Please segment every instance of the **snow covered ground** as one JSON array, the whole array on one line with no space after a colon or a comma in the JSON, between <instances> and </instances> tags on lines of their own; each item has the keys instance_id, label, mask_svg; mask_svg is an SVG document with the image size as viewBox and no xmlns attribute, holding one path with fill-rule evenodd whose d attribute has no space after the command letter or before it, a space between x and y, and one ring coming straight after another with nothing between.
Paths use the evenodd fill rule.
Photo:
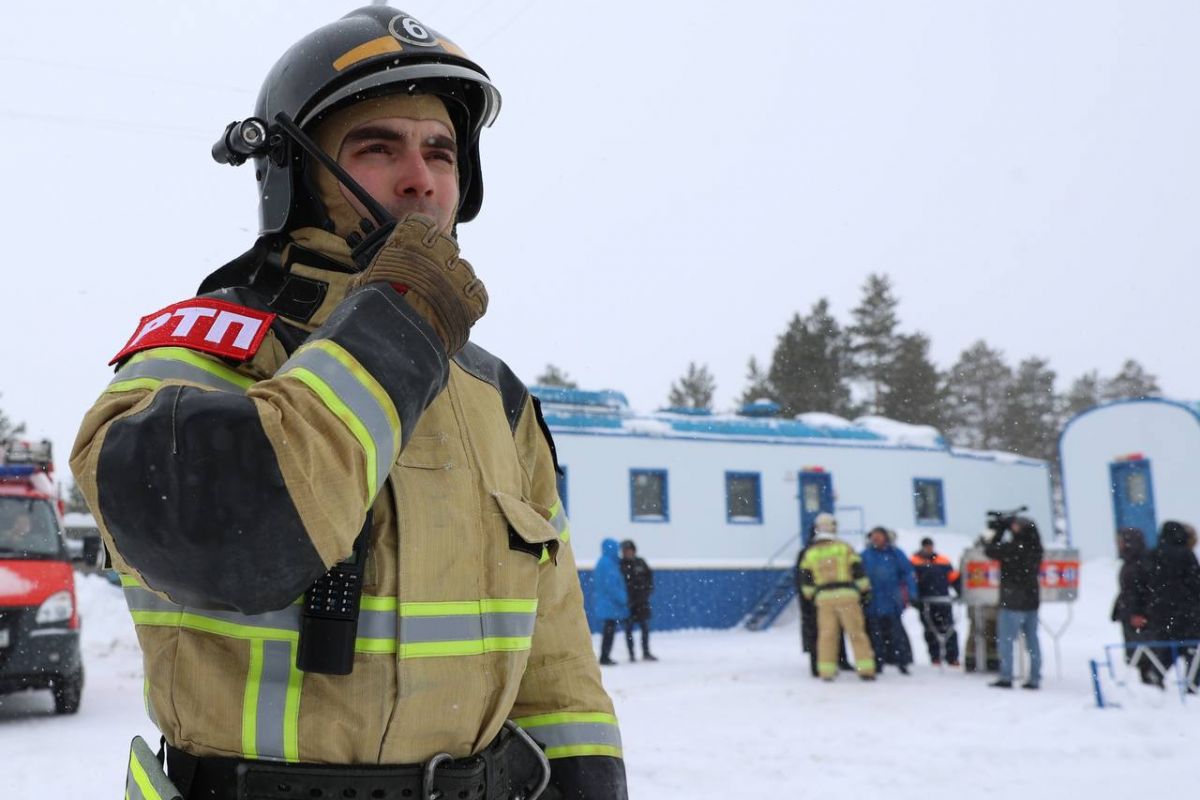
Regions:
<instances>
[{"instance_id":1,"label":"snow covered ground","mask_svg":"<svg viewBox=\"0 0 1200 800\"><path fill-rule=\"evenodd\" d=\"M1120 636L1107 616L1115 580L1114 562L1085 563L1081 599L1063 643L1062 678L1056 678L1050 639L1043 636L1047 677L1042 692L989 690L985 677L938 670L928 663L916 618L905 619L919 656L912 677L889 671L876 684L864 684L848 675L828 686L811 679L800 657L795 615L787 615L769 632L691 631L660 634L653 641L660 663L621 664L603 673L621 718L632 798L875 797L926 799L942 795L1026 798L1057 796L1103 798L1151 795L1194 785L1193 765L1200 743L1200 701L1182 705L1177 694L1142 689L1110 690L1123 708L1101 711L1093 703L1087 661ZM0 699L0 798L119 798L129 739L136 734L155 737L142 709L140 657L119 591L97 577L79 580L88 682L78 716L55 717L48 692L30 692ZM1052 605L1043 614L1049 622L1061 624L1064 608Z\"/></svg>"}]
</instances>

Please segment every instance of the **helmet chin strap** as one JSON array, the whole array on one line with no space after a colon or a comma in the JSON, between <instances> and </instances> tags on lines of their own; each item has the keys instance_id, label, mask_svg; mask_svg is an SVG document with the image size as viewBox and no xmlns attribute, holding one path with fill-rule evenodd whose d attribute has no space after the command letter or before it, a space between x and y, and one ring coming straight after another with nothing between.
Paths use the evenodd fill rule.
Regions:
<instances>
[{"instance_id":1,"label":"helmet chin strap","mask_svg":"<svg viewBox=\"0 0 1200 800\"><path fill-rule=\"evenodd\" d=\"M352 233L346 238L352 249L351 254L355 264L361 270L369 264L375 253L390 234L396 223L395 218L339 165L336 160L326 153L306 134L301 130L287 114L280 112L275 117L276 123L297 145L331 172L338 181L358 199L374 219L361 218L359 225L363 234Z\"/></svg>"}]
</instances>

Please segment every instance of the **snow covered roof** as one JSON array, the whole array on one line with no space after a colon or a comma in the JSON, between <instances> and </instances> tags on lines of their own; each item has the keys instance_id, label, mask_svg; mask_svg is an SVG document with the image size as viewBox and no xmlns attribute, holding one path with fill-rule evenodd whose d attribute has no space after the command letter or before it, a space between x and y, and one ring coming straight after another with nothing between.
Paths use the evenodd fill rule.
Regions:
<instances>
[{"instance_id":1,"label":"snow covered roof","mask_svg":"<svg viewBox=\"0 0 1200 800\"><path fill-rule=\"evenodd\" d=\"M939 449L947 448L936 429L922 426L912 426L878 417L865 417L852 422L836 415L816 412L803 414L794 419L731 413L716 413L705 410L675 408L643 414L631 410L624 394L613 390L595 391L534 386L529 390L539 398L548 425L555 429L617 434L670 436L675 435L737 439L837 441L879 445L891 444Z\"/></svg>"}]
</instances>

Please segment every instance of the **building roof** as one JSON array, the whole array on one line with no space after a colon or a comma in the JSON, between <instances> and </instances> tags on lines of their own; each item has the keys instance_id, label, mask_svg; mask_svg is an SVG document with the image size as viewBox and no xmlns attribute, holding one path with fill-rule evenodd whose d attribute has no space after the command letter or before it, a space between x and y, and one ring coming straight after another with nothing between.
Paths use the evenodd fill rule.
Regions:
<instances>
[{"instance_id":1,"label":"building roof","mask_svg":"<svg viewBox=\"0 0 1200 800\"><path fill-rule=\"evenodd\" d=\"M556 429L618 434L745 440L835 442L947 449L947 444L936 429L928 426L915 426L879 417L865 417L852 421L831 414L810 413L791 419L769 415L778 412L778 406L770 401L757 401L744 407L740 413L715 413L704 409L670 408L644 414L633 412L624 393L611 390L593 391L555 387L534 386L529 389L540 401L547 424Z\"/></svg>"}]
</instances>

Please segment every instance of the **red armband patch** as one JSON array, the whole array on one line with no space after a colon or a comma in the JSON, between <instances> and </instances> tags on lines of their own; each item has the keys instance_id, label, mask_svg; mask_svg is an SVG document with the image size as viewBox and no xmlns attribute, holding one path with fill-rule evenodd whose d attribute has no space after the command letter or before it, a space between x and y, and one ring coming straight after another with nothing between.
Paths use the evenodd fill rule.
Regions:
<instances>
[{"instance_id":1,"label":"red armband patch","mask_svg":"<svg viewBox=\"0 0 1200 800\"><path fill-rule=\"evenodd\" d=\"M136 331L124 347L109 363L114 364L141 350L167 346L183 347L237 360L248 360L257 352L276 314L260 311L236 304L209 298L198 297L171 305L142 319Z\"/></svg>"}]
</instances>

